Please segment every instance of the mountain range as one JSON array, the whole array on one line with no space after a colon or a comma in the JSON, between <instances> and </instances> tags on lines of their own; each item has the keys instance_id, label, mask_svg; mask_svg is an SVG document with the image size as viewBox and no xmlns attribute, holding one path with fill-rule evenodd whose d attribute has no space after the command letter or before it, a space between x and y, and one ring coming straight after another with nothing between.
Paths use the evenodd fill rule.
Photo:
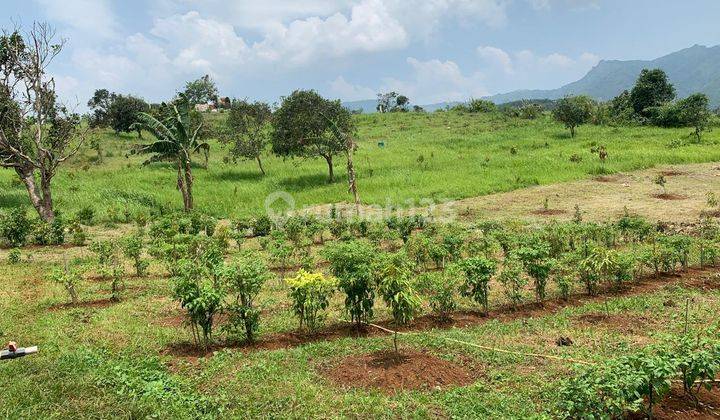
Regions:
<instances>
[{"instance_id":1,"label":"mountain range","mask_svg":"<svg viewBox=\"0 0 720 420\"><path fill-rule=\"evenodd\" d=\"M659 68L666 72L670 81L675 86L678 98L686 97L694 93L704 93L709 97L712 108L720 106L720 45L712 47L697 45L652 60L602 60L581 79L556 89L544 90L520 90L491 96L484 98L500 104L527 99L558 99L568 95L578 95L582 94L604 101L612 99L624 90L632 88L640 72L645 68L652 69ZM364 100L344 103L350 109L361 109L367 113L375 112L376 100ZM448 106L452 106L458 102L445 102L422 106L428 112Z\"/></svg>"}]
</instances>

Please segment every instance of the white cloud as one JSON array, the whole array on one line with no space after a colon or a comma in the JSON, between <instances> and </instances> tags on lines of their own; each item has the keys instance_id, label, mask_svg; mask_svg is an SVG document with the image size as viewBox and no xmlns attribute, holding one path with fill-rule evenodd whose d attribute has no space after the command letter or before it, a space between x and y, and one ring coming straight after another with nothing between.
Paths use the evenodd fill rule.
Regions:
<instances>
[{"instance_id":1,"label":"white cloud","mask_svg":"<svg viewBox=\"0 0 720 420\"><path fill-rule=\"evenodd\" d=\"M599 60L599 56L586 52L582 53L577 59L572 58L566 55L555 52L547 55L538 55L529 50L521 50L511 55L511 54L499 48L490 46L480 46L476 49L482 61L491 66L497 67L501 69L507 74L513 74L523 71L554 71L566 69L571 69L579 67L585 68L589 66L594 66Z\"/></svg>"},{"instance_id":2,"label":"white cloud","mask_svg":"<svg viewBox=\"0 0 720 420\"><path fill-rule=\"evenodd\" d=\"M426 104L447 101L459 101L474 97L487 96L487 90L483 87L483 76L479 73L466 76L455 62L435 59L423 61L411 57L406 60L412 69L411 78L404 80L392 78L385 78L381 91L394 90L406 95L416 104Z\"/></svg>"},{"instance_id":3,"label":"white cloud","mask_svg":"<svg viewBox=\"0 0 720 420\"><path fill-rule=\"evenodd\" d=\"M260 58L275 61L282 60L292 65L306 64L316 58L326 56L338 57L357 52L373 52L404 48L408 42L408 36L404 28L389 13L381 0L364 0L352 7L349 18L339 12L325 19L317 17L293 21L287 25L275 24L268 32L264 40L254 45L253 49Z\"/></svg>"},{"instance_id":4,"label":"white cloud","mask_svg":"<svg viewBox=\"0 0 720 420\"><path fill-rule=\"evenodd\" d=\"M496 47L486 46L481 46L476 49L481 58L492 65L497 65L507 73L511 73L514 72L512 59L508 53L501 49Z\"/></svg>"},{"instance_id":5,"label":"white cloud","mask_svg":"<svg viewBox=\"0 0 720 420\"><path fill-rule=\"evenodd\" d=\"M103 37L107 38L116 36L119 28L117 20L111 8L111 3L107 0L65 0L61 1L51 0L35 0L41 7L44 14L50 20L69 26L73 31L87 37Z\"/></svg>"},{"instance_id":6,"label":"white cloud","mask_svg":"<svg viewBox=\"0 0 720 420\"><path fill-rule=\"evenodd\" d=\"M332 94L340 98L345 101L350 101L371 99L375 97L377 92L370 88L350 83L346 81L344 77L340 76L330 83L330 87Z\"/></svg>"},{"instance_id":7,"label":"white cloud","mask_svg":"<svg viewBox=\"0 0 720 420\"><path fill-rule=\"evenodd\" d=\"M577 10L581 10L589 8L597 9L600 5L601 0L527 0L535 10L549 10L556 6L562 6Z\"/></svg>"}]
</instances>

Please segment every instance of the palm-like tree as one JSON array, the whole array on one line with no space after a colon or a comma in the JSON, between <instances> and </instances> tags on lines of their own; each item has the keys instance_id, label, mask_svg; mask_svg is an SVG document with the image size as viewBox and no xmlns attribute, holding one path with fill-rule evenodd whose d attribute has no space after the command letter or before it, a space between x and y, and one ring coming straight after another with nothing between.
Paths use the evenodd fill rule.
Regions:
<instances>
[{"instance_id":1,"label":"palm-like tree","mask_svg":"<svg viewBox=\"0 0 720 420\"><path fill-rule=\"evenodd\" d=\"M193 200L192 189L193 183L191 154L204 151L206 163L210 145L198 137L203 125L201 121L194 128L190 116L192 106L184 94L180 94L178 99L166 105L166 117L161 120L147 113L139 113L135 128L147 130L157 139L153 143L135 146L133 153L152 155L144 162L144 166L154 162L170 162L175 164L177 168L177 187L182 193L185 212L193 209Z\"/></svg>"}]
</instances>

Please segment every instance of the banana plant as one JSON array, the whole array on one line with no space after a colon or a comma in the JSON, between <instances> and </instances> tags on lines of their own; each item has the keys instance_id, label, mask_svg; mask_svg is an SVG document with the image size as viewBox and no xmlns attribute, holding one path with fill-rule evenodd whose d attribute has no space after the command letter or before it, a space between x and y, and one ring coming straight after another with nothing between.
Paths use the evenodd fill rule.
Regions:
<instances>
[{"instance_id":1,"label":"banana plant","mask_svg":"<svg viewBox=\"0 0 720 420\"><path fill-rule=\"evenodd\" d=\"M166 116L161 120L145 112L138 113L138 122L134 124L134 129L143 129L151 133L156 138L155 142L136 146L132 152L136 154L147 154L151 155L144 163L144 165L156 162L170 162L175 164L177 169L177 185L182 194L185 212L193 209L193 198L192 189L193 185L192 164L191 156L195 153L203 152L206 164L209 152L209 144L201 140L199 134L203 126L202 122L194 124L191 118L191 104L184 94L179 94L178 98L170 104L163 105Z\"/></svg>"}]
</instances>

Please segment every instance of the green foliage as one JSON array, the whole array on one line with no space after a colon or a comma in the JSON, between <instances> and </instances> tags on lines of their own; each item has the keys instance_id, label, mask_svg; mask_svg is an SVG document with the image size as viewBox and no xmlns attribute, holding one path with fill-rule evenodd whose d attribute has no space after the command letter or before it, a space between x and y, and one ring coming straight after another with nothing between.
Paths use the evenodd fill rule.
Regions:
<instances>
[{"instance_id":1,"label":"green foliage","mask_svg":"<svg viewBox=\"0 0 720 420\"><path fill-rule=\"evenodd\" d=\"M376 276L380 292L386 305L390 307L395 325L402 325L406 324L414 318L415 314L419 311L421 302L411 283L412 272L411 265L406 255L401 252L390 254L385 254L377 261Z\"/></svg>"},{"instance_id":2,"label":"green foliage","mask_svg":"<svg viewBox=\"0 0 720 420\"><path fill-rule=\"evenodd\" d=\"M660 69L643 69L630 93L629 101L635 113L640 116L647 118L650 117L650 109L664 104L671 101L675 98L675 88L669 82L666 73Z\"/></svg>"},{"instance_id":3,"label":"green foliage","mask_svg":"<svg viewBox=\"0 0 720 420\"><path fill-rule=\"evenodd\" d=\"M302 269L298 273L296 277L290 278L286 281L290 289L289 295L293 302L293 311L299 320L300 328L306 327L309 331L314 332L321 326L326 316L324 312L328 307L332 296L337 286L337 280L320 273L310 273Z\"/></svg>"},{"instance_id":4,"label":"green foliage","mask_svg":"<svg viewBox=\"0 0 720 420\"><path fill-rule=\"evenodd\" d=\"M179 268L173 280L173 295L179 302L182 308L186 310L194 341L196 345L201 345L206 348L211 343L214 323L216 314L220 311L224 295L223 289L210 278L206 269L192 260L182 259L177 262Z\"/></svg>"},{"instance_id":5,"label":"green foliage","mask_svg":"<svg viewBox=\"0 0 720 420\"><path fill-rule=\"evenodd\" d=\"M205 75L200 78L186 83L183 93L188 99L191 105L201 104L205 104L212 101L216 101L218 96L218 90L216 85L212 78L208 75Z\"/></svg>"},{"instance_id":6,"label":"green foliage","mask_svg":"<svg viewBox=\"0 0 720 420\"><path fill-rule=\"evenodd\" d=\"M136 276L140 278L144 276L149 265L149 261L142 258L144 246L143 240L145 236L144 231L140 230L137 232L127 237L122 240L122 250L125 257L131 259L135 268Z\"/></svg>"},{"instance_id":7,"label":"green foliage","mask_svg":"<svg viewBox=\"0 0 720 420\"><path fill-rule=\"evenodd\" d=\"M62 218L58 215L56 215L55 219L50 222L47 222L40 220L35 223L32 232L33 243L37 245L62 245L65 241L65 224Z\"/></svg>"},{"instance_id":8,"label":"green foliage","mask_svg":"<svg viewBox=\"0 0 720 420\"><path fill-rule=\"evenodd\" d=\"M24 208L16 208L7 213L3 213L0 217L0 239L10 245L15 247L24 246L31 231L32 227L32 223L27 217L26 212Z\"/></svg>"},{"instance_id":9,"label":"green foliage","mask_svg":"<svg viewBox=\"0 0 720 420\"><path fill-rule=\"evenodd\" d=\"M88 226L92 226L94 224L95 214L95 209L90 206L85 206L79 210L76 214L76 219L81 223Z\"/></svg>"},{"instance_id":10,"label":"green foliage","mask_svg":"<svg viewBox=\"0 0 720 420\"><path fill-rule=\"evenodd\" d=\"M430 306L435 315L442 320L450 320L452 313L457 309L457 301L456 294L460 287L462 282L460 273L456 266L452 266L441 272L434 272L424 273L419 280L419 285L422 291L428 298Z\"/></svg>"},{"instance_id":11,"label":"green foliage","mask_svg":"<svg viewBox=\"0 0 720 420\"><path fill-rule=\"evenodd\" d=\"M51 273L49 277L51 281L60 285L65 289L68 294L70 303L74 305L78 303L78 286L82 281L82 277L84 273L84 268L76 261L74 261L69 264L67 262L64 267L60 268L60 267L54 269Z\"/></svg>"},{"instance_id":12,"label":"green foliage","mask_svg":"<svg viewBox=\"0 0 720 420\"><path fill-rule=\"evenodd\" d=\"M8 253L8 263L11 264L18 264L21 260L21 253L19 249L17 248L12 248Z\"/></svg>"},{"instance_id":13,"label":"green foliage","mask_svg":"<svg viewBox=\"0 0 720 420\"><path fill-rule=\"evenodd\" d=\"M345 140L337 136L334 129L337 129L344 133L354 133L356 129L350 113L339 101L331 101L324 98L312 90L296 90L282 101L281 106L274 112L273 119L272 152L280 156L289 157L304 157L308 158L321 157L325 159L328 165L330 182L334 180L332 161L334 156L346 150Z\"/></svg>"},{"instance_id":14,"label":"green foliage","mask_svg":"<svg viewBox=\"0 0 720 420\"><path fill-rule=\"evenodd\" d=\"M260 312L255 305L255 300L265 282L271 277L271 273L263 260L258 254L246 253L228 265L220 266L217 270L217 276L233 300L225 309L229 316L228 330L233 335L241 337L250 343L255 340L259 328Z\"/></svg>"},{"instance_id":15,"label":"green foliage","mask_svg":"<svg viewBox=\"0 0 720 420\"><path fill-rule=\"evenodd\" d=\"M497 106L492 101L480 99L472 99L467 103L467 108L469 112L480 113L489 113L497 111Z\"/></svg>"},{"instance_id":16,"label":"green foliage","mask_svg":"<svg viewBox=\"0 0 720 420\"><path fill-rule=\"evenodd\" d=\"M125 132L137 131L140 137L140 126L136 125L141 122L139 114L149 112L149 105L143 99L129 95L115 95L111 102L107 112L108 122L110 126L116 133Z\"/></svg>"},{"instance_id":17,"label":"green foliage","mask_svg":"<svg viewBox=\"0 0 720 420\"><path fill-rule=\"evenodd\" d=\"M461 295L470 297L478 304L482 305L484 312L488 314L489 306L488 296L489 294L489 283L496 270L496 262L484 257L470 257L459 262L459 266L465 277L465 282L461 291Z\"/></svg>"},{"instance_id":18,"label":"green foliage","mask_svg":"<svg viewBox=\"0 0 720 420\"><path fill-rule=\"evenodd\" d=\"M251 103L244 100L237 100L232 103L226 123L227 127L220 136L220 141L229 147L229 159L236 163L239 159L253 160L257 162L261 173L265 176L265 171L262 165L261 156L268 144L270 135L269 125L272 118L272 111L269 105L263 102L257 102Z\"/></svg>"},{"instance_id":19,"label":"green foliage","mask_svg":"<svg viewBox=\"0 0 720 420\"><path fill-rule=\"evenodd\" d=\"M576 127L585 124L590 120L594 106L594 101L590 98L586 96L568 96L559 100L553 112L554 118L559 122L564 124L566 128L570 129L571 137L575 137Z\"/></svg>"},{"instance_id":20,"label":"green foliage","mask_svg":"<svg viewBox=\"0 0 720 420\"><path fill-rule=\"evenodd\" d=\"M332 271L339 281L339 288L346 294L345 303L345 308L354 323L360 327L363 322L367 322L372 318L375 295L375 275L374 268L377 252L376 248L367 242L354 240L335 244L326 248L324 254L330 265Z\"/></svg>"},{"instance_id":21,"label":"green foliage","mask_svg":"<svg viewBox=\"0 0 720 420\"><path fill-rule=\"evenodd\" d=\"M524 296L524 290L528 283L528 279L524 275L522 263L515 258L512 257L505 260L501 270L498 276L498 281L503 287L503 291L513 308L515 308L522 303Z\"/></svg>"},{"instance_id":22,"label":"green foliage","mask_svg":"<svg viewBox=\"0 0 720 420\"><path fill-rule=\"evenodd\" d=\"M192 154L204 151L206 163L208 158L209 144L201 140L200 130L204 127L202 121L196 122L191 118L192 114L191 104L186 96L181 94L174 102L162 105L161 120L145 112L137 113L138 122L132 127L139 129L144 129L150 132L156 140L149 144L136 145L133 149L133 153L151 155L143 164L148 164L156 162L172 162L177 175L177 185L182 194L185 212L193 209L193 195L192 190L194 179L192 175Z\"/></svg>"},{"instance_id":23,"label":"green foliage","mask_svg":"<svg viewBox=\"0 0 720 420\"><path fill-rule=\"evenodd\" d=\"M550 258L550 248L548 243L537 238L530 238L525 243L513 251L513 255L523 264L526 271L533 279L536 298L538 302L542 302L546 296L546 288L553 262Z\"/></svg>"}]
</instances>

